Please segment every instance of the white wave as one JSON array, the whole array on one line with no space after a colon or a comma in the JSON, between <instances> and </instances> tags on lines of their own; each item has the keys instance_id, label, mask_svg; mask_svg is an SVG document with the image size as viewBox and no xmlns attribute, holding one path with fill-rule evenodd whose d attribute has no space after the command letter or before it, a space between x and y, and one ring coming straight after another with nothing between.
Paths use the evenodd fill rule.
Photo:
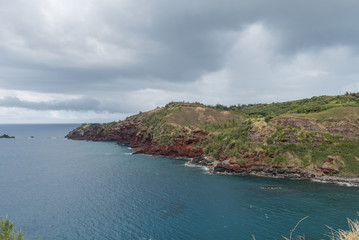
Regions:
<instances>
[{"instance_id":1,"label":"white wave","mask_svg":"<svg viewBox=\"0 0 359 240\"><path fill-rule=\"evenodd\" d=\"M202 166L191 164L189 161L183 164L187 167L193 167L198 168L204 171L205 174L209 174L210 172L209 173L209 168L205 166Z\"/></svg>"},{"instance_id":2,"label":"white wave","mask_svg":"<svg viewBox=\"0 0 359 240\"><path fill-rule=\"evenodd\" d=\"M346 182L337 182L336 184L341 186L354 187L358 187L358 185Z\"/></svg>"},{"instance_id":3,"label":"white wave","mask_svg":"<svg viewBox=\"0 0 359 240\"><path fill-rule=\"evenodd\" d=\"M185 162L184 165L187 167L199 167L197 166L192 164L188 161L189 162Z\"/></svg>"},{"instance_id":4,"label":"white wave","mask_svg":"<svg viewBox=\"0 0 359 240\"><path fill-rule=\"evenodd\" d=\"M181 157L177 157L174 159L183 160L188 160L189 161L193 159L191 158L185 158Z\"/></svg>"},{"instance_id":5,"label":"white wave","mask_svg":"<svg viewBox=\"0 0 359 240\"><path fill-rule=\"evenodd\" d=\"M359 185L354 183L343 182L339 182L329 181L317 179L312 179L313 182L324 183L329 183L336 184L341 186L352 187L359 187Z\"/></svg>"},{"instance_id":6,"label":"white wave","mask_svg":"<svg viewBox=\"0 0 359 240\"><path fill-rule=\"evenodd\" d=\"M316 179L311 179L312 182L327 183L328 183L330 182L322 180Z\"/></svg>"}]
</instances>

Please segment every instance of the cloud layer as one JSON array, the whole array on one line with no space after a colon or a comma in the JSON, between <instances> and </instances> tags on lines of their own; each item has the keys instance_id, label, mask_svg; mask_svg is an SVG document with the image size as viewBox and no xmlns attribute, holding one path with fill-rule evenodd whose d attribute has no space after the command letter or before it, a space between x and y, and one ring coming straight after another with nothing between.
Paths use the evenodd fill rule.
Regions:
<instances>
[{"instance_id":1,"label":"cloud layer","mask_svg":"<svg viewBox=\"0 0 359 240\"><path fill-rule=\"evenodd\" d=\"M209 104L231 104L282 101L326 94L334 94L359 90L359 34L357 27L359 6L355 1L347 0L340 1L328 0L290 2L283 0L204 1L126 0L115 1L109 0L51 0L47 1L33 0L15 0L8 2L0 2L0 104L0 122L12 121L23 122L38 115L38 122L67 121L69 114L71 121L82 121L84 116L105 121L163 105L172 100L199 101ZM53 118L45 118L48 111L56 112ZM14 112L21 110L29 114L14 116Z\"/></svg>"}]
</instances>

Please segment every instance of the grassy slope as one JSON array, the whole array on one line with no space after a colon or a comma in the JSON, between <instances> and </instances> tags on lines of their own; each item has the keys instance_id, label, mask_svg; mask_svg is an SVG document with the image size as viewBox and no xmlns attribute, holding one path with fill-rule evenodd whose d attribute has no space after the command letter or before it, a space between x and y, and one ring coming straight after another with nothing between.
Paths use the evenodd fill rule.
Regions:
<instances>
[{"instance_id":1,"label":"grassy slope","mask_svg":"<svg viewBox=\"0 0 359 240\"><path fill-rule=\"evenodd\" d=\"M346 122L359 125L359 98L358 94L349 94L340 96L322 96L309 99L280 103L248 105L226 107L219 105L215 106L214 109L229 110L238 113L246 117L243 119L235 120L219 123L204 124L203 128L211 132L216 132L204 145L206 153L217 158L232 156L239 158L239 163L241 160L239 154L240 151L251 152L255 150L260 150L265 151L275 156L268 160L274 164L285 165L293 165L310 168L315 166L322 165L324 160L328 157L334 158L334 163L329 166L340 170L340 175L351 176L359 176L359 139L356 137L350 137L337 134L310 131L299 127L283 126L279 126L268 123L271 118L286 116L287 117L294 117L307 118L316 123L333 123ZM252 142L248 141L248 137L253 129L263 133L266 137L260 142ZM295 143L282 143L289 139L295 139ZM319 143L315 143L315 139L322 139Z\"/></svg>"},{"instance_id":2,"label":"grassy slope","mask_svg":"<svg viewBox=\"0 0 359 240\"><path fill-rule=\"evenodd\" d=\"M275 117L283 114L298 113L311 113L320 112L334 108L341 107L359 107L359 94L355 93L356 94L351 94L335 96L325 96L313 97L309 99L304 99L295 101L291 101L279 103L263 104L235 105L228 107L221 105L217 105L212 108L222 110L227 110L231 111L236 112L245 116L252 117L265 117L270 116Z\"/></svg>"},{"instance_id":3,"label":"grassy slope","mask_svg":"<svg viewBox=\"0 0 359 240\"><path fill-rule=\"evenodd\" d=\"M215 132L203 145L206 154L213 156L218 159L233 156L237 158L241 164L239 152L265 151L274 156L267 160L276 165L290 165L302 167L313 168L318 165L322 165L324 160L328 157L332 157L334 161L333 165L327 167L336 168L341 171L341 175L352 176L359 176L359 140L355 138L326 133L318 133L299 128L292 127L274 126L263 121L259 120L236 120L227 122L204 125L204 129ZM251 142L247 140L251 128L256 122L273 130L268 136L264 138L264 142ZM298 143L292 143L284 144L280 142L289 136L297 139ZM319 144L312 144L312 140L316 137L322 137L325 139Z\"/></svg>"},{"instance_id":4,"label":"grassy slope","mask_svg":"<svg viewBox=\"0 0 359 240\"><path fill-rule=\"evenodd\" d=\"M143 127L141 128L150 132L154 139L156 141L160 144L171 144L179 135L183 135L186 138L192 138L192 131L197 130L205 123L209 123L222 122L231 119L241 118L238 114L231 113L227 111L218 111L198 103L193 103L173 102L168 104L163 108L159 108L153 113L142 119ZM182 133L186 132L186 134Z\"/></svg>"},{"instance_id":5,"label":"grassy slope","mask_svg":"<svg viewBox=\"0 0 359 240\"><path fill-rule=\"evenodd\" d=\"M171 103L151 117L151 121L146 122L148 126L156 126L155 136L159 139L161 144L167 144L173 141L185 126L190 129L201 128L211 133L209 139L200 145L205 148L205 153L218 159L228 157L236 157L240 163L240 152L266 151L274 157L267 160L272 164L285 165L291 165L310 168L323 165L323 161L328 157L334 158L334 162L329 167L340 170L341 175L352 176L359 176L359 139L342 135L310 131L299 127L279 126L268 123L269 119L276 117L287 116L307 118L319 123L328 121L333 122L344 121L355 124L359 124L359 97L356 93L352 95L332 96L323 96L283 103L263 104L232 107L217 106L208 108L201 104ZM255 134L263 135L261 141L250 141L251 130ZM295 139L296 143L282 144L286 139ZM238 114L243 117L238 117L223 110ZM314 139L321 139L319 143Z\"/></svg>"}]
</instances>

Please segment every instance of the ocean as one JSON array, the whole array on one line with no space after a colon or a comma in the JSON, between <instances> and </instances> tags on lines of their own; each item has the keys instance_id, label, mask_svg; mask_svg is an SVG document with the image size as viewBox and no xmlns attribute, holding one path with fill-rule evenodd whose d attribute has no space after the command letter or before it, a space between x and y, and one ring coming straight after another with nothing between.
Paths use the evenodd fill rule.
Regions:
<instances>
[{"instance_id":1,"label":"ocean","mask_svg":"<svg viewBox=\"0 0 359 240\"><path fill-rule=\"evenodd\" d=\"M0 139L0 217L8 216L14 222L17 229L22 229L26 238L31 240L42 237L46 240L55 239L88 240L129 239L184 239L207 239L253 239L252 234L257 240L278 239L287 236L300 219L310 216L297 227L294 235L305 234L306 240L316 239L327 239L331 231L328 227L348 229L347 218L358 219L359 205L359 188L303 181L297 181L246 176L211 175L203 168L185 166L186 160L174 158L132 154L136 150L111 142L76 141L64 139L65 134L80 124L33 124L31 125L0 125L0 135L5 134L17 137L13 139ZM260 187L269 185L281 187L274 190L264 190Z\"/></svg>"}]
</instances>

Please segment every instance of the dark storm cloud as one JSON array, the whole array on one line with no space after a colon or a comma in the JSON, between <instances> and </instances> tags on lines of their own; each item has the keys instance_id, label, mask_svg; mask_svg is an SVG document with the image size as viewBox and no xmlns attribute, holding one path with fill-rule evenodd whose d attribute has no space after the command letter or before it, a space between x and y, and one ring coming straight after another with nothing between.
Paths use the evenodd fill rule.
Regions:
<instances>
[{"instance_id":1,"label":"dark storm cloud","mask_svg":"<svg viewBox=\"0 0 359 240\"><path fill-rule=\"evenodd\" d=\"M355 0L336 1L332 0L308 0L298 1L276 0L272 1L260 0L235 0L171 1L161 0L147 1L143 0L131 1L68 1L13 0L0 2L0 88L49 93L74 94L84 96L83 100L71 100L67 102L31 103L9 98L1 100L1 105L12 104L33 109L44 109L97 110L110 104L104 104L106 98L107 103L119 101L121 106L109 111L118 111L129 108L124 105L126 92L138 91L151 88L166 91L183 91L181 100L186 100L189 89L202 86L193 84L208 74L231 68L232 83L228 80L228 89L259 88L251 95L261 95L269 86L272 92L283 85L283 81L277 80L288 76L270 75L271 69L260 69L260 59L251 59L252 55L244 55L229 64L228 57L248 27L258 23L266 29L260 30L276 43L274 57L263 60L274 66L297 60L297 56L308 51L319 52L328 48L344 46L352 51L349 55L357 53L359 48L359 33L357 29L359 5ZM242 46L234 55L240 55L247 50L247 45ZM353 68L339 73L354 75ZM204 90L198 99L208 99ZM329 91L336 92L339 86L334 85ZM347 78L345 85L351 84L352 80ZM330 61L325 67L330 69ZM233 94L232 102L237 100ZM325 58L319 60L327 63ZM185 86L178 87L179 82ZM258 33L259 38L264 36ZM218 82L224 81L221 77Z\"/></svg>"},{"instance_id":2,"label":"dark storm cloud","mask_svg":"<svg viewBox=\"0 0 359 240\"><path fill-rule=\"evenodd\" d=\"M22 39L27 48L35 50L39 49L40 59L35 60L39 66L32 66L33 58L24 59L21 52L16 54L18 58L12 59L14 65L29 64L33 68L46 71L48 65L58 71L49 71L49 76L61 76L63 63L41 59L41 52L58 54L61 60L71 57L73 52L85 53L92 46L86 46L85 37L92 37L102 42L130 49L138 53L139 61L125 66L120 63L111 66L98 64L90 67L85 63L73 67L83 67L91 72L96 71L99 76L89 77L86 71L78 71L80 75L75 75L78 81L96 82L100 78L110 81L114 77L162 79L166 81L193 81L205 72L218 70L222 65L223 55L230 46L230 40L221 38L221 33L228 31L238 31L248 24L258 21L262 21L282 33L283 48L287 51L297 51L304 48L319 47L338 44L349 44L357 49L359 42L359 34L356 23L359 19L357 12L359 8L356 1L287 1L283 0L271 1L228 1L134 1L123 6L114 2L100 2L94 1L95 5L88 14L83 14L84 19L80 20L72 15L67 19L61 19L50 29L49 23L42 12L36 6L37 2L21 5L24 1L15 1L11 7L4 6L5 16L1 19L10 25L9 29L15 31ZM1 52L8 52L3 58L14 58L14 53L3 47ZM60 77L56 77L54 81L67 81ZM25 11L28 5L31 11ZM102 32L105 27L109 32ZM74 59L66 59L71 63ZM64 51L58 48L69 49Z\"/></svg>"}]
</instances>

